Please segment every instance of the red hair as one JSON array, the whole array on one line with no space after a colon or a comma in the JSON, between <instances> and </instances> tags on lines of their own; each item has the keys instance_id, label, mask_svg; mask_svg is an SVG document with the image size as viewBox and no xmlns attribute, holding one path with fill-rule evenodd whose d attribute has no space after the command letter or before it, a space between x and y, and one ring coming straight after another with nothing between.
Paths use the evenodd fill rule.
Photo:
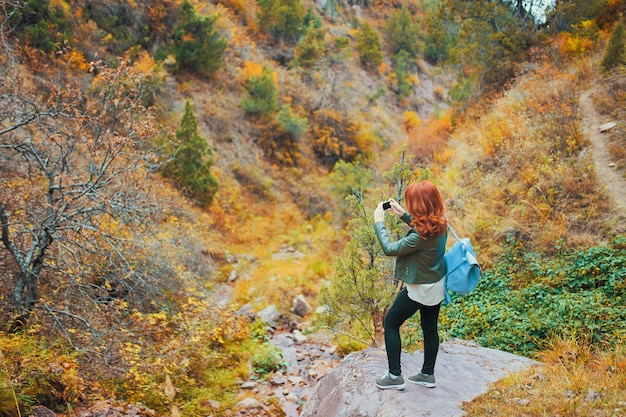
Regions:
<instances>
[{"instance_id":1,"label":"red hair","mask_svg":"<svg viewBox=\"0 0 626 417\"><path fill-rule=\"evenodd\" d=\"M442 234L446 231L447 223L444 214L445 209L442 196L435 185L429 181L413 182L407 188L405 192L405 199L407 210L413 218L411 226L415 228L424 239L434 237Z\"/></svg>"}]
</instances>

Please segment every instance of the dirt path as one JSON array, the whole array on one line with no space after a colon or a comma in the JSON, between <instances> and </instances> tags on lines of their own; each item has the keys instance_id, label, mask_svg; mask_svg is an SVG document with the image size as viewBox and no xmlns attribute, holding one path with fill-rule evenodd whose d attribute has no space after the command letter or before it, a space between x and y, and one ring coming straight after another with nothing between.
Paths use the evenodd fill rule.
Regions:
<instances>
[{"instance_id":1,"label":"dirt path","mask_svg":"<svg viewBox=\"0 0 626 417\"><path fill-rule=\"evenodd\" d=\"M590 140L597 177L599 184L605 187L608 195L612 198L617 211L622 215L626 215L626 182L617 170L609 165L611 162L611 157L605 142L604 135L600 130L600 126L611 120L603 120L602 116L598 113L591 98L591 91L585 91L580 95L579 105L581 116L581 123L582 133Z\"/></svg>"}]
</instances>

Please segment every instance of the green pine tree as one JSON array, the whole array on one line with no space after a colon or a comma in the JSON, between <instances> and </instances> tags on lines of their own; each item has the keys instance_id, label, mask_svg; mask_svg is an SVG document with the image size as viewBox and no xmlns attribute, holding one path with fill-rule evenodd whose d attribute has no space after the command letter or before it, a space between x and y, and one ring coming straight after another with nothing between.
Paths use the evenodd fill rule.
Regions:
<instances>
[{"instance_id":1,"label":"green pine tree","mask_svg":"<svg viewBox=\"0 0 626 417\"><path fill-rule=\"evenodd\" d=\"M410 72L410 64L411 60L408 52L404 50L400 50L398 54L394 57L393 62L393 66L396 77L396 83L397 91L398 95L402 98L410 96L412 92L412 86L409 80Z\"/></svg>"},{"instance_id":2,"label":"green pine tree","mask_svg":"<svg viewBox=\"0 0 626 417\"><path fill-rule=\"evenodd\" d=\"M373 27L369 23L365 22L360 29L357 36L357 44L356 49L359 53L361 65L367 70L373 71L377 71L383 60L382 47L379 35Z\"/></svg>"},{"instance_id":3,"label":"green pine tree","mask_svg":"<svg viewBox=\"0 0 626 417\"><path fill-rule=\"evenodd\" d=\"M618 22L613 28L612 35L605 54L602 60L601 65L603 69L608 71L621 65L626 65L626 33L624 25L622 22Z\"/></svg>"},{"instance_id":4,"label":"green pine tree","mask_svg":"<svg viewBox=\"0 0 626 417\"><path fill-rule=\"evenodd\" d=\"M272 34L275 38L294 43L296 42L304 29L303 25L307 12L300 0L259 0L259 22L261 27L266 31Z\"/></svg>"},{"instance_id":5,"label":"green pine tree","mask_svg":"<svg viewBox=\"0 0 626 417\"><path fill-rule=\"evenodd\" d=\"M163 169L164 175L174 180L185 196L196 201L199 206L205 208L209 207L218 189L218 182L210 170L213 163L212 151L209 147L205 138L199 135L197 121L189 101L187 100L180 127L176 132L174 143L175 143L172 159Z\"/></svg>"},{"instance_id":6,"label":"green pine tree","mask_svg":"<svg viewBox=\"0 0 626 417\"><path fill-rule=\"evenodd\" d=\"M424 47L421 38L421 30L419 24L414 19L406 5L399 10L393 13L386 22L386 34L393 54L396 54L403 50L407 52L412 57L417 59Z\"/></svg>"},{"instance_id":7,"label":"green pine tree","mask_svg":"<svg viewBox=\"0 0 626 417\"><path fill-rule=\"evenodd\" d=\"M204 17L197 14L193 5L186 0L181 4L180 15L174 28L173 39L173 53L176 59L176 65L175 70L179 72L188 71L204 76L209 76L215 73L223 64L222 57L227 45L226 40L212 27L217 17Z\"/></svg>"},{"instance_id":8,"label":"green pine tree","mask_svg":"<svg viewBox=\"0 0 626 417\"><path fill-rule=\"evenodd\" d=\"M347 200L354 214L348 225L348 230L352 238L342 255L336 258L335 272L329 285L322 288L320 292L320 303L328 308L328 312L321 317L324 323L332 330L340 334L347 335L366 344L373 344L379 346L383 343L383 319L396 294L397 284L393 276L394 259L383 254L373 227L372 211L365 200L370 200L374 203L392 196L401 202L404 190L409 183L416 179L414 171L406 161L413 157L403 155L400 162L395 164L391 171L384 174L384 178L391 184L391 188L373 190L369 181L365 181L360 177L374 178L374 173L361 165L362 161L338 164L341 168L333 173L333 179L338 182L337 192L348 193ZM387 216L386 221L391 232L397 236L403 235L404 231L397 216ZM425 179L430 175L427 169L419 179ZM366 197L367 192L372 190L372 197Z\"/></svg>"},{"instance_id":9,"label":"green pine tree","mask_svg":"<svg viewBox=\"0 0 626 417\"><path fill-rule=\"evenodd\" d=\"M313 67L325 53L324 34L324 30L322 28L314 26L309 26L301 40L298 43L295 49L295 60L297 64L303 67Z\"/></svg>"}]
</instances>

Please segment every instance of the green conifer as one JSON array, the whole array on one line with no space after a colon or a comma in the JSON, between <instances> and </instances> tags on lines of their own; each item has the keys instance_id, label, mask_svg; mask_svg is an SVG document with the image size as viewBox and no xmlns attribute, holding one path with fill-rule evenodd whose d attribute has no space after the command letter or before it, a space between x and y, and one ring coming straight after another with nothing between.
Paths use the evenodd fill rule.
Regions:
<instances>
[{"instance_id":1,"label":"green conifer","mask_svg":"<svg viewBox=\"0 0 626 417\"><path fill-rule=\"evenodd\" d=\"M604 70L610 70L618 66L626 64L626 34L623 22L618 22L613 29L611 38L608 45L607 50L602 60L601 65Z\"/></svg>"},{"instance_id":2,"label":"green conifer","mask_svg":"<svg viewBox=\"0 0 626 417\"><path fill-rule=\"evenodd\" d=\"M369 23L365 22L361 27L358 33L357 40L357 44L356 48L359 54L361 65L368 70L377 70L383 60L382 48L380 38L377 32Z\"/></svg>"},{"instance_id":3,"label":"green conifer","mask_svg":"<svg viewBox=\"0 0 626 417\"><path fill-rule=\"evenodd\" d=\"M164 174L175 181L185 196L194 200L203 208L207 208L211 203L218 189L218 182L210 170L213 163L212 151L208 145L205 138L199 135L197 121L189 101L187 100L180 126L175 135L175 151L172 159L164 168Z\"/></svg>"},{"instance_id":4,"label":"green conifer","mask_svg":"<svg viewBox=\"0 0 626 417\"><path fill-rule=\"evenodd\" d=\"M173 52L176 59L176 71L188 71L205 76L209 76L215 73L222 65L222 57L227 45L226 41L212 26L217 17L204 17L197 14L193 5L186 0L181 5L179 18L174 28L173 41Z\"/></svg>"}]
</instances>

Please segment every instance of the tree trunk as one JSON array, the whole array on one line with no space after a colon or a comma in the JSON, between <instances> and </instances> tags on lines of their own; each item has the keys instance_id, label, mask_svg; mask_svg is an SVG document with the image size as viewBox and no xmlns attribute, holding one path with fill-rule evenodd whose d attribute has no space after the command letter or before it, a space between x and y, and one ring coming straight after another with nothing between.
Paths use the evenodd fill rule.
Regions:
<instances>
[{"instance_id":1,"label":"tree trunk","mask_svg":"<svg viewBox=\"0 0 626 417\"><path fill-rule=\"evenodd\" d=\"M380 348L384 346L384 328L383 323L385 315L386 315L387 309L380 310L376 309L372 315L374 327L374 346Z\"/></svg>"}]
</instances>

